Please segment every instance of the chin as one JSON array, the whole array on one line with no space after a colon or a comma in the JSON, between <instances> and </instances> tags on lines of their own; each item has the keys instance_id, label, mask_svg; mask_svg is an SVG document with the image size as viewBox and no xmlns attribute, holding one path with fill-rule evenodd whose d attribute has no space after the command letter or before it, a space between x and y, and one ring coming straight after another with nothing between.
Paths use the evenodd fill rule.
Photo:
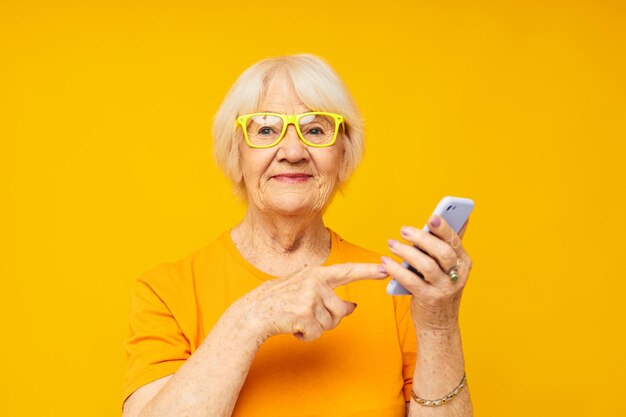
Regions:
<instances>
[{"instance_id":1,"label":"chin","mask_svg":"<svg viewBox=\"0 0 626 417\"><path fill-rule=\"evenodd\" d=\"M268 203L272 210L282 215L294 216L299 215L307 215L313 212L318 211L315 204L309 196L298 193L291 193L273 197Z\"/></svg>"}]
</instances>

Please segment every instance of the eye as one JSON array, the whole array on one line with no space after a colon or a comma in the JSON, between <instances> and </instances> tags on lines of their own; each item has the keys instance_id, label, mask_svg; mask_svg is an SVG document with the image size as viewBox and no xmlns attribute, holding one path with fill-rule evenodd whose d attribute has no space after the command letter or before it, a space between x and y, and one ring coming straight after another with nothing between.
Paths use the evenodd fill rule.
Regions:
<instances>
[{"instance_id":1,"label":"eye","mask_svg":"<svg viewBox=\"0 0 626 417\"><path fill-rule=\"evenodd\" d=\"M279 132L277 129L271 126L260 126L256 131L256 135L261 136L273 136L278 134Z\"/></svg>"},{"instance_id":2,"label":"eye","mask_svg":"<svg viewBox=\"0 0 626 417\"><path fill-rule=\"evenodd\" d=\"M323 135L324 133L322 129L318 127L312 127L307 130L308 135L309 134L316 135Z\"/></svg>"}]
</instances>

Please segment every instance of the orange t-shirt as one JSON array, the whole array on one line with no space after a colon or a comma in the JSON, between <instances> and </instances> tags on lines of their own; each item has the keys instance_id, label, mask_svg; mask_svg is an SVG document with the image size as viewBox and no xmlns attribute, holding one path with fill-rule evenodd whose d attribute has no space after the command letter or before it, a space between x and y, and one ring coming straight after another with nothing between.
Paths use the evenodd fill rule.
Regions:
<instances>
[{"instance_id":1,"label":"orange t-shirt","mask_svg":"<svg viewBox=\"0 0 626 417\"><path fill-rule=\"evenodd\" d=\"M409 400L412 378L416 357L416 337L409 310L410 296L391 297L384 292L388 280L365 280L354 282L334 289L340 298L358 303L358 308L335 328L312 342L301 342L291 335L272 336L260 349L253 362L234 409L233 416L342 416L361 417L404 416L405 402ZM257 269L240 255L227 230L213 243L176 262L164 263L140 276L134 284L131 295L130 334L124 345L127 356L127 368L123 393L123 401L138 388L160 378L174 373L196 350L222 314L234 301L266 280L276 278ZM329 228L332 240L330 254L323 265L349 262L379 262L379 255L344 240Z\"/></svg>"}]
</instances>

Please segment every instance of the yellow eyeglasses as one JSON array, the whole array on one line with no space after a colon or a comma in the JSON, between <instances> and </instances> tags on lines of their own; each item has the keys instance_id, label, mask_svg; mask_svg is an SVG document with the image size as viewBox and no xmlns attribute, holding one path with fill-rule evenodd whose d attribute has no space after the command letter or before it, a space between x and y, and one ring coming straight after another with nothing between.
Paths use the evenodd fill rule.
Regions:
<instances>
[{"instance_id":1,"label":"yellow eyeglasses","mask_svg":"<svg viewBox=\"0 0 626 417\"><path fill-rule=\"evenodd\" d=\"M335 143L340 126L343 122L343 116L338 114L323 112L310 112L294 115L287 115L278 113L260 112L239 116L236 121L242 128L246 142L252 148L269 148L275 146L283 139L289 124L293 124L301 140L308 146L321 148L330 146Z\"/></svg>"}]
</instances>

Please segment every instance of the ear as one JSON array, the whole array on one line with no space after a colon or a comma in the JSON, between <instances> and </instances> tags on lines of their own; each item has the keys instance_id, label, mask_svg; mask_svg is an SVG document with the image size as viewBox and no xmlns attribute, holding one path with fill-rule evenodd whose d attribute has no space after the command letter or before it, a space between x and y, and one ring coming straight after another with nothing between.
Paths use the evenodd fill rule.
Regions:
<instances>
[{"instance_id":1,"label":"ear","mask_svg":"<svg viewBox=\"0 0 626 417\"><path fill-rule=\"evenodd\" d=\"M231 145L229 152L229 159L230 163L229 170L229 177L234 183L238 185L243 182L243 173L241 168L242 166L241 153L239 145Z\"/></svg>"},{"instance_id":2,"label":"ear","mask_svg":"<svg viewBox=\"0 0 626 417\"><path fill-rule=\"evenodd\" d=\"M233 154L232 158L234 162L235 160L234 167L234 177L236 178L237 182L239 182L243 180L243 173L242 168L243 164L241 150L237 147L232 150Z\"/></svg>"},{"instance_id":3,"label":"ear","mask_svg":"<svg viewBox=\"0 0 626 417\"><path fill-rule=\"evenodd\" d=\"M234 187L236 196L240 199L245 203L247 200L246 187L244 178L243 173L241 169L241 161L238 159L236 163L233 164L232 171L232 183Z\"/></svg>"},{"instance_id":4,"label":"ear","mask_svg":"<svg viewBox=\"0 0 626 417\"><path fill-rule=\"evenodd\" d=\"M338 172L337 178L339 183L343 183L347 178L347 168L346 157L347 153L346 146L342 144L342 147L340 159L340 168Z\"/></svg>"}]
</instances>

